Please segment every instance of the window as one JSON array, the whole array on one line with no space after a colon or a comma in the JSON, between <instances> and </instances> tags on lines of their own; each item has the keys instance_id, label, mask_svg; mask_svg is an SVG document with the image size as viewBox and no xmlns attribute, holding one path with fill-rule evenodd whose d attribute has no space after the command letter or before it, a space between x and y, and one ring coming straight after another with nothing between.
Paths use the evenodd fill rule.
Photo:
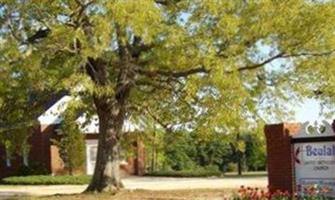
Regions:
<instances>
[{"instance_id":1,"label":"window","mask_svg":"<svg viewBox=\"0 0 335 200\"><path fill-rule=\"evenodd\" d=\"M10 156L9 157L8 152L6 152L6 165L7 167L11 167L11 163Z\"/></svg>"},{"instance_id":2,"label":"window","mask_svg":"<svg viewBox=\"0 0 335 200\"><path fill-rule=\"evenodd\" d=\"M87 141L86 142L86 159L87 171L86 173L90 175L92 175L94 171L96 162L97 155L97 151L98 145L97 140L89 140Z\"/></svg>"},{"instance_id":3,"label":"window","mask_svg":"<svg viewBox=\"0 0 335 200\"><path fill-rule=\"evenodd\" d=\"M26 154L23 154L23 162L24 166L29 166L28 158L28 154L24 153Z\"/></svg>"},{"instance_id":4,"label":"window","mask_svg":"<svg viewBox=\"0 0 335 200\"><path fill-rule=\"evenodd\" d=\"M91 146L90 149L90 157L89 155L90 159L90 162L94 162L95 163L96 162L97 152L97 146Z\"/></svg>"},{"instance_id":5,"label":"window","mask_svg":"<svg viewBox=\"0 0 335 200\"><path fill-rule=\"evenodd\" d=\"M12 165L11 160L12 156L12 152L13 148L11 147L13 147L11 142L7 140L7 142L6 140L4 144L5 148L6 160L6 165L7 167L11 167Z\"/></svg>"}]
</instances>

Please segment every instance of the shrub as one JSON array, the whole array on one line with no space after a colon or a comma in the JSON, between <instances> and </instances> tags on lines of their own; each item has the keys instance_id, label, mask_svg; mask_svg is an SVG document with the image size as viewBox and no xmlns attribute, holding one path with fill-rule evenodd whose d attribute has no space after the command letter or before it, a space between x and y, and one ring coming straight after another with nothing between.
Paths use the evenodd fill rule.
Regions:
<instances>
[{"instance_id":1,"label":"shrub","mask_svg":"<svg viewBox=\"0 0 335 200\"><path fill-rule=\"evenodd\" d=\"M229 162L227 166L226 167L226 172L237 172L238 171L237 166L237 164L235 163L230 162L230 164Z\"/></svg>"},{"instance_id":2,"label":"shrub","mask_svg":"<svg viewBox=\"0 0 335 200\"><path fill-rule=\"evenodd\" d=\"M45 165L35 162L33 162L28 165L30 166L24 166L24 165L19 168L16 174L17 176L21 176L38 175L45 175L50 174L45 166Z\"/></svg>"},{"instance_id":3,"label":"shrub","mask_svg":"<svg viewBox=\"0 0 335 200\"><path fill-rule=\"evenodd\" d=\"M63 133L61 138L59 141L55 140L52 140L53 143L59 147L60 156L64 162L65 166L69 173L69 175L73 175L73 173L76 169L80 169L85 162L85 141L84 136L81 132L78 125L75 121L78 115L78 110L77 105L72 102L68 107L63 117L64 119L61 125L62 133Z\"/></svg>"},{"instance_id":4,"label":"shrub","mask_svg":"<svg viewBox=\"0 0 335 200\"><path fill-rule=\"evenodd\" d=\"M47 176L41 175L39 176L18 176L8 177L1 180L1 184L12 185L80 185L87 184L90 182L91 176Z\"/></svg>"}]
</instances>

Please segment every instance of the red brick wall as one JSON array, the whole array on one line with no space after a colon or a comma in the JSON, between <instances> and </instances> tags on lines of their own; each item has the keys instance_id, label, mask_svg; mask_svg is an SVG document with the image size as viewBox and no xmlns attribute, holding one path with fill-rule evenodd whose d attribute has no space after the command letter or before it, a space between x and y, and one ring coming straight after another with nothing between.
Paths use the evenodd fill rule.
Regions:
<instances>
[{"instance_id":1,"label":"red brick wall","mask_svg":"<svg viewBox=\"0 0 335 200\"><path fill-rule=\"evenodd\" d=\"M42 125L34 128L33 133L29 139L29 143L31 144L31 147L29 155L29 163L35 163L43 165L47 169L49 173L55 175L67 173L64 168L64 164L60 156L58 147L52 144L52 139L59 139L54 130L55 126L53 125ZM126 171L131 174L143 175L145 170L145 154L143 142L138 140L134 148L135 154L135 158L130 158L129 161L130 161ZM12 164L10 168L6 166L5 153L4 148L0 146L0 178L11 176L15 175L20 167L23 165L23 160L21 156L15 156L11 161ZM98 134L86 134L85 137L87 139L98 139Z\"/></svg>"},{"instance_id":2,"label":"red brick wall","mask_svg":"<svg viewBox=\"0 0 335 200\"><path fill-rule=\"evenodd\" d=\"M144 143L139 139L137 139L136 151L135 163L135 175L144 175L145 173L145 152Z\"/></svg>"},{"instance_id":3,"label":"red brick wall","mask_svg":"<svg viewBox=\"0 0 335 200\"><path fill-rule=\"evenodd\" d=\"M31 148L29 154L29 162L33 163L43 164L47 170L51 172L50 153L50 143L51 145L50 139L53 135L54 130L52 126L37 126L31 129L32 133L31 138L30 136L29 141ZM23 158L15 153L14 157L11 161L11 167L7 167L5 157L5 151L4 147L0 147L0 178L16 175L18 171L21 166L23 166Z\"/></svg>"},{"instance_id":4,"label":"red brick wall","mask_svg":"<svg viewBox=\"0 0 335 200\"><path fill-rule=\"evenodd\" d=\"M6 162L6 155L4 147L0 147L0 179L6 177L16 175L14 174L18 171L20 164L21 166L22 160L20 157L16 157L16 155L11 161L11 166L9 167L7 167Z\"/></svg>"},{"instance_id":5,"label":"red brick wall","mask_svg":"<svg viewBox=\"0 0 335 200\"><path fill-rule=\"evenodd\" d=\"M265 129L267 148L267 156L269 187L272 192L277 190L286 191L292 192L294 187L293 182L294 173L293 152L293 148L291 144L291 136L297 133L300 127L300 124L288 124L282 123L284 124L265 125Z\"/></svg>"},{"instance_id":6,"label":"red brick wall","mask_svg":"<svg viewBox=\"0 0 335 200\"><path fill-rule=\"evenodd\" d=\"M67 174L69 170L65 169L64 163L59 153L59 148L55 145L51 145L50 147L51 161L50 159L51 165L51 173L54 175L60 175ZM96 139L97 140L99 135L97 134L85 134L85 139L88 140L92 140ZM86 174L86 167L84 166L77 169L75 169L74 173L79 174ZM59 136L55 136L54 138L58 140L62 137Z\"/></svg>"},{"instance_id":7,"label":"red brick wall","mask_svg":"<svg viewBox=\"0 0 335 200\"><path fill-rule=\"evenodd\" d=\"M54 126L55 125L41 125L40 128L40 132L36 131L35 130L35 134L31 138L32 147L30 153L32 156L28 159L32 162L35 162L43 164L51 174L52 170L51 159L51 151L50 147L52 143L51 139L55 137Z\"/></svg>"},{"instance_id":8,"label":"red brick wall","mask_svg":"<svg viewBox=\"0 0 335 200\"><path fill-rule=\"evenodd\" d=\"M128 174L137 175L141 176L145 174L145 149L143 141L142 141L139 139L137 139L136 142L133 143L132 149L134 153L134 157L127 158L127 165L122 165L120 166L122 170Z\"/></svg>"}]
</instances>

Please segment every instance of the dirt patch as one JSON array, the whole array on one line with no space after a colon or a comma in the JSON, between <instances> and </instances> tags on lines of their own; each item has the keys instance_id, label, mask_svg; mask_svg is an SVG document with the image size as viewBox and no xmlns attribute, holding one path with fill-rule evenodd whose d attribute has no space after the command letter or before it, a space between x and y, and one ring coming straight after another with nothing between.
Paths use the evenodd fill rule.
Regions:
<instances>
[{"instance_id":1,"label":"dirt patch","mask_svg":"<svg viewBox=\"0 0 335 200\"><path fill-rule=\"evenodd\" d=\"M196 190L177 190L161 191L139 190L127 190L121 191L116 194L88 194L66 195L58 195L42 197L31 197L21 198L19 199L36 200L97 200L95 199L104 200L163 200L221 200L226 199L236 190L230 189L221 190L211 189L198 189Z\"/></svg>"},{"instance_id":2,"label":"dirt patch","mask_svg":"<svg viewBox=\"0 0 335 200\"><path fill-rule=\"evenodd\" d=\"M231 191L232 188L236 190L242 185L253 187L264 188L267 186L267 177L250 177L246 178L242 177L226 178L175 178L153 177L130 177L123 180L127 192L121 192L114 197L108 196L108 199L115 200L127 199L197 199L224 199L223 197L227 196L227 191ZM0 200L11 197L20 196L41 196L63 194L78 194L84 191L87 185L52 185L48 186L0 186ZM75 195L70 198L81 199L81 195ZM57 196L51 196L51 198L57 198ZM89 195L84 197L90 199ZM60 196L61 198L65 198L65 196ZM139 194L140 198L136 198ZM96 199L96 196L91 197Z\"/></svg>"}]
</instances>

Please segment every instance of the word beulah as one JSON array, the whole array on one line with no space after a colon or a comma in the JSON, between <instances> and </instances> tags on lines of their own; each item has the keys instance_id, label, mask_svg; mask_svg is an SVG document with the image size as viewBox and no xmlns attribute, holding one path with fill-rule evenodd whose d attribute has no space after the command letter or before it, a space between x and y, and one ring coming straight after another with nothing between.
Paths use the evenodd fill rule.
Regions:
<instances>
[{"instance_id":1,"label":"word beulah","mask_svg":"<svg viewBox=\"0 0 335 200\"><path fill-rule=\"evenodd\" d=\"M335 156L335 144L331 145L324 145L320 147L321 146L317 146L307 145L305 146L305 150L306 156Z\"/></svg>"}]
</instances>

